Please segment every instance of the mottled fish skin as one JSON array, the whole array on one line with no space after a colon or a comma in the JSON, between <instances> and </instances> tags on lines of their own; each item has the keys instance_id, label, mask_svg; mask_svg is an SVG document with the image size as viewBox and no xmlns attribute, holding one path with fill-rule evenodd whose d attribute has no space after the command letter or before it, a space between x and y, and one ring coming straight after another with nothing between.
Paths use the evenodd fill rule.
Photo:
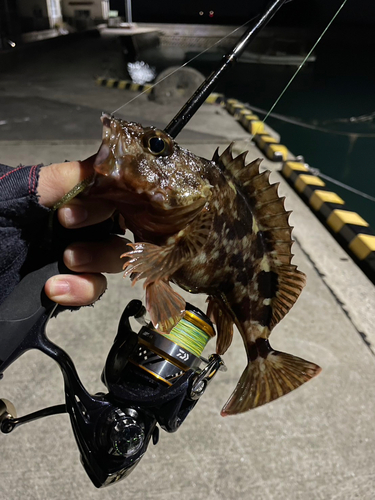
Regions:
<instances>
[{"instance_id":1,"label":"mottled fish skin","mask_svg":"<svg viewBox=\"0 0 375 500\"><path fill-rule=\"evenodd\" d=\"M165 132L104 116L103 142L95 167L98 175L88 195L110 199L116 203L125 220L127 226L134 234L136 243L131 245L132 251L126 253L125 275L131 275L133 280L145 279L146 304L155 326L165 331L170 330L183 314L184 300L169 286L169 280L192 293L206 293L209 297L208 313L217 325L218 335L217 350L221 355L230 346L234 323L237 327L243 339L249 362L233 394L222 410L222 416L243 412L269 402L292 390L319 373L320 369L317 365L288 354L275 351L269 345L268 338L273 328L290 309L298 297L305 283L305 276L291 263L292 229L288 222L289 213L284 210L284 200L277 195L277 186L268 182L269 172L259 173L260 159L245 166L245 154L233 159L230 146L220 157L216 151L212 161L203 159L180 147Z\"/></svg>"}]
</instances>

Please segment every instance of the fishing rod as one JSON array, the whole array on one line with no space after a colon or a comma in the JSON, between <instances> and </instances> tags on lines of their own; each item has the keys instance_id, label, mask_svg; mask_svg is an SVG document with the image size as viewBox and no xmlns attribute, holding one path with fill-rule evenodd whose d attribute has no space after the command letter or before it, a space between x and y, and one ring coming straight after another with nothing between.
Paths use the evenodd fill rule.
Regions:
<instances>
[{"instance_id":1,"label":"fishing rod","mask_svg":"<svg viewBox=\"0 0 375 500\"><path fill-rule=\"evenodd\" d=\"M282 5L291 0L273 0L267 7L263 14L256 20L250 26L232 50L223 57L223 63L215 70L211 74L200 86L184 105L176 115L164 129L171 137L175 138L188 122L227 73L237 61L249 44L254 40L257 35L265 26L279 9Z\"/></svg>"},{"instance_id":2,"label":"fishing rod","mask_svg":"<svg viewBox=\"0 0 375 500\"><path fill-rule=\"evenodd\" d=\"M129 475L145 453L150 442L158 443L159 427L171 433L179 428L205 391L208 385L219 370L225 370L225 366L219 355L213 354L206 359L201 353L210 339L215 336L215 330L209 318L195 306L187 303L184 316L168 335L156 331L146 317L146 311L141 301L133 300L127 305L120 319L117 333L100 377L109 392L90 394L82 384L72 360L66 352L47 338L46 325L59 306L47 298L44 292L44 283L52 276L70 271L61 264L61 248L55 260L26 275L0 306L0 380L6 369L27 350L37 349L56 361L63 373L65 396L65 403L43 409L18 418L13 403L0 398L0 431L7 434L19 426L43 417L68 412L84 468L94 485L99 488L112 484ZM208 77L165 129L172 137L176 137L238 57L286 0L274 0L224 59L223 64ZM133 330L129 319L135 319L142 326L138 333ZM61 227L57 226L57 231L63 231Z\"/></svg>"}]
</instances>

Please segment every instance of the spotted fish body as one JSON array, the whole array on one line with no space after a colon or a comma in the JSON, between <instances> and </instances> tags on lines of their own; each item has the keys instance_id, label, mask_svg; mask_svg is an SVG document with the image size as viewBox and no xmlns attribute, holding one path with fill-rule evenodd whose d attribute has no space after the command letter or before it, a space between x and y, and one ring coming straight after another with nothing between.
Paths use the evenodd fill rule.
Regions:
<instances>
[{"instance_id":1,"label":"spotted fish body","mask_svg":"<svg viewBox=\"0 0 375 500\"><path fill-rule=\"evenodd\" d=\"M170 280L191 293L204 293L208 295L208 314L216 324L218 333L217 352L222 355L231 344L234 323L243 339L249 362L240 379L234 392L222 410L222 415L236 414L257 407L293 390L319 373L320 369L317 365L291 355L272 350L268 340L271 331L295 303L305 283L305 275L291 264L292 229L288 222L289 213L285 211L284 200L277 195L277 184L269 184L269 172L259 173L260 159L245 165L245 153L234 159L229 146L220 157L217 151L211 161L205 160L180 147L165 132L104 116L103 143L95 163L96 179L88 194L113 200L125 219L125 224L134 234L136 242L130 245L133 249L126 253L125 273L135 281L143 278L146 292L146 305L155 326L163 331L169 331L179 320L184 312L185 302L169 285Z\"/></svg>"}]
</instances>

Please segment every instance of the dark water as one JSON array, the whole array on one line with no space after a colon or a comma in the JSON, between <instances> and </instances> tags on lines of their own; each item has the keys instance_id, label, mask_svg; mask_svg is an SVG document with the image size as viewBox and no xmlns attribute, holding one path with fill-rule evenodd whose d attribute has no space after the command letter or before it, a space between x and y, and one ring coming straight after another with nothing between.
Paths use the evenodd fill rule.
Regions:
<instances>
[{"instance_id":1,"label":"dark water","mask_svg":"<svg viewBox=\"0 0 375 500\"><path fill-rule=\"evenodd\" d=\"M350 186L375 197L375 120L361 123L336 123L332 120L369 115L375 111L375 82L371 72L359 71L352 67L343 68L339 75L325 70L325 66L317 62L307 67L298 75L274 109L275 113L295 118L309 124L315 123L325 128L342 132L348 135L341 135L312 130L269 117L266 122L281 135L280 142L296 155L302 155L311 167L318 168L321 172ZM245 102L268 111L271 107L291 77L296 68L258 65L239 63L231 72L226 81L217 89L229 97L233 97ZM341 196L346 203L346 208L359 213L374 229L375 225L375 203L325 180L328 187ZM207 64L195 63L196 68L207 74ZM365 137L360 134L372 134L374 137Z\"/></svg>"},{"instance_id":2,"label":"dark water","mask_svg":"<svg viewBox=\"0 0 375 500\"><path fill-rule=\"evenodd\" d=\"M348 31L330 30L314 51L317 61L305 65L275 107L274 112L310 124L315 124L333 131L329 133L305 128L270 117L266 122L280 134L280 140L294 155L302 155L310 166L339 181L375 197L375 120L361 123L342 123L334 121L375 113L375 72L374 68L375 38L371 32ZM230 71L216 90L223 93L228 98L236 98L245 103L268 111L292 77L297 68L289 66L264 65L244 63L240 61ZM346 203L346 208L359 214L375 229L375 203L326 180L327 187L337 193ZM207 76L220 65L221 54L207 51L189 64ZM185 61L171 60L169 56L163 58L163 51L156 49L148 61L159 72L169 66L175 66L191 59L197 53L185 53ZM335 130L345 135L333 134Z\"/></svg>"}]
</instances>

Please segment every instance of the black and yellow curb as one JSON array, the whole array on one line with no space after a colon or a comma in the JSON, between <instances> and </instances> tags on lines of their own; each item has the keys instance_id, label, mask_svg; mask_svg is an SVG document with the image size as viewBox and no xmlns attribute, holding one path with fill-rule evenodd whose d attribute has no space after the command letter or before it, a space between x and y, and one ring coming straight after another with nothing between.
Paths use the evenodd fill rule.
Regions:
<instances>
[{"instance_id":1,"label":"black and yellow curb","mask_svg":"<svg viewBox=\"0 0 375 500\"><path fill-rule=\"evenodd\" d=\"M274 161L279 162L287 160L289 152L285 145L279 144L277 140L268 133L264 133L260 134L258 133L254 135L253 140L256 144L258 148L262 151L268 159Z\"/></svg>"},{"instance_id":2,"label":"black and yellow curb","mask_svg":"<svg viewBox=\"0 0 375 500\"><path fill-rule=\"evenodd\" d=\"M245 129L248 132L253 136L253 140L268 159L276 162L285 161L288 157L289 153L287 147L278 143L277 139L266 133L264 122L250 109L247 106L236 99L227 99L221 94L211 94L206 101L215 104L220 104L226 107L227 111L237 119Z\"/></svg>"},{"instance_id":3,"label":"black and yellow curb","mask_svg":"<svg viewBox=\"0 0 375 500\"><path fill-rule=\"evenodd\" d=\"M318 217L334 236L337 240L361 268L373 283L375 283L375 232L365 220L358 214L347 209L344 200L339 196L328 188L323 180L311 172L304 163L296 160L290 160L284 162L281 173L295 189Z\"/></svg>"},{"instance_id":4,"label":"black and yellow curb","mask_svg":"<svg viewBox=\"0 0 375 500\"><path fill-rule=\"evenodd\" d=\"M211 104L217 104L224 107L226 106L226 99L224 95L223 94L215 93L211 93L207 98L205 102Z\"/></svg>"},{"instance_id":5,"label":"black and yellow curb","mask_svg":"<svg viewBox=\"0 0 375 500\"><path fill-rule=\"evenodd\" d=\"M96 79L97 85L102 86L113 88L118 88L118 89L135 91L144 92L148 93L151 92L152 86L151 84L142 84L144 85L134 83L130 81L110 78L104 78L100 77Z\"/></svg>"},{"instance_id":6,"label":"black and yellow curb","mask_svg":"<svg viewBox=\"0 0 375 500\"><path fill-rule=\"evenodd\" d=\"M283 145L278 143L277 139L266 133L264 124L254 112L245 105L236 99L227 99L225 103L226 108L230 114L232 114L253 137L253 141L257 144L257 146L268 159L272 161L278 162L287 160L288 156L288 149Z\"/></svg>"}]
</instances>

